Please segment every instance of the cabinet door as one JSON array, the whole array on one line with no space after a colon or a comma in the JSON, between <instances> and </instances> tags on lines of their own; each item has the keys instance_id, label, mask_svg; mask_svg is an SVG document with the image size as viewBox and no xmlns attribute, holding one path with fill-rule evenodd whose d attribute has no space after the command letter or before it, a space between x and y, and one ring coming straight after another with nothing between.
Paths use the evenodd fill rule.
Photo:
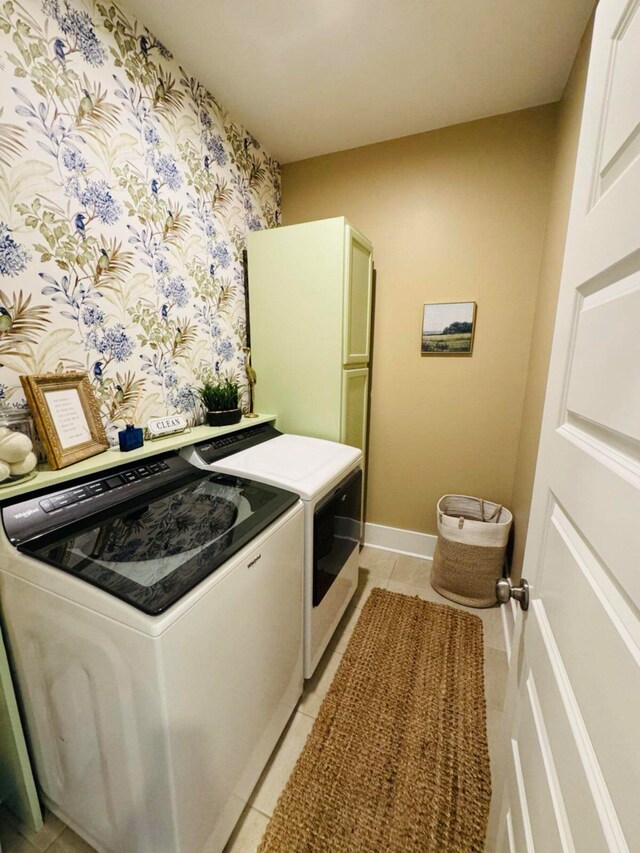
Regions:
<instances>
[{"instance_id":1,"label":"cabinet door","mask_svg":"<svg viewBox=\"0 0 640 853\"><path fill-rule=\"evenodd\" d=\"M365 368L343 370L342 418L341 423L341 442L358 448L365 452L366 448L368 408L368 388L369 370Z\"/></svg>"},{"instance_id":2,"label":"cabinet door","mask_svg":"<svg viewBox=\"0 0 640 853\"><path fill-rule=\"evenodd\" d=\"M347 225L345 237L345 291L343 349L343 365L365 364L369 362L370 351L372 284L372 246L362 235Z\"/></svg>"}]
</instances>

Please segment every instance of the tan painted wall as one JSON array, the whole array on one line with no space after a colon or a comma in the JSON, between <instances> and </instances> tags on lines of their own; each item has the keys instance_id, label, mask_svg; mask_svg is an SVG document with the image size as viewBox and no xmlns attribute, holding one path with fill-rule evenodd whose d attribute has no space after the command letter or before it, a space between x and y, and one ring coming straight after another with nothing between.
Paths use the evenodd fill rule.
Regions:
<instances>
[{"instance_id":1,"label":"tan painted wall","mask_svg":"<svg viewBox=\"0 0 640 853\"><path fill-rule=\"evenodd\" d=\"M556 105L549 105L286 165L282 170L284 223L289 224L343 214L373 242L378 279L375 330L367 519L372 522L434 534L436 501L445 492L476 494L509 505L512 497L529 355L555 151ZM421 357L419 348L423 302L477 301L477 327L473 357Z\"/></svg>"},{"instance_id":2,"label":"tan painted wall","mask_svg":"<svg viewBox=\"0 0 640 853\"><path fill-rule=\"evenodd\" d=\"M533 485L559 286L561 276L585 87L593 24L593 18L585 32L564 93L559 105L557 152L550 199L549 214L537 297L518 452L516 464L512 505L516 534L512 562L512 575L519 580L522 565Z\"/></svg>"}]
</instances>

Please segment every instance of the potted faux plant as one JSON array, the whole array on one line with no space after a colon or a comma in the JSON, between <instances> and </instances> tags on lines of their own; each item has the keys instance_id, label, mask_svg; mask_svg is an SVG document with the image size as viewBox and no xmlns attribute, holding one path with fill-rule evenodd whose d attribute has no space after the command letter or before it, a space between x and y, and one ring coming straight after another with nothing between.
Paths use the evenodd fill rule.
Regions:
<instances>
[{"instance_id":1,"label":"potted faux plant","mask_svg":"<svg viewBox=\"0 0 640 853\"><path fill-rule=\"evenodd\" d=\"M239 387L238 383L233 382L228 379L224 379L216 382L206 381L198 391L201 400L206 410L207 424L211 426L223 426L233 424L240 421L242 413L238 405L238 397Z\"/></svg>"}]
</instances>

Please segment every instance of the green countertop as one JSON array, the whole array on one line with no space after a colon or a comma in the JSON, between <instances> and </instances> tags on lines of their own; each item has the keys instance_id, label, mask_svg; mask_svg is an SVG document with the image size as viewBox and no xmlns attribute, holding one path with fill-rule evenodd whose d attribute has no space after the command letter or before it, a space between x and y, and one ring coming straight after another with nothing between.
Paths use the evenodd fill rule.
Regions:
<instances>
[{"instance_id":1,"label":"green countertop","mask_svg":"<svg viewBox=\"0 0 640 853\"><path fill-rule=\"evenodd\" d=\"M117 447L59 470L51 470L47 468L39 468L35 477L0 488L0 504L6 499L54 485L63 484L68 480L110 469L126 463L134 462L167 451L174 450L221 435L231 433L243 428L275 421L276 415L263 414L257 417L249 419L243 417L239 423L223 427L198 426L179 434L160 439L146 441L141 448L123 453Z\"/></svg>"}]
</instances>

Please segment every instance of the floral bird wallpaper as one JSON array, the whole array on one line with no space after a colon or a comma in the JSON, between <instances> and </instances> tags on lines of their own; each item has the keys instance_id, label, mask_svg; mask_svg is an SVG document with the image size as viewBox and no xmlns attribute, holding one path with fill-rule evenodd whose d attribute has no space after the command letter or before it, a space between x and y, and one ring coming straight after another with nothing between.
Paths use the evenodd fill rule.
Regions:
<instances>
[{"instance_id":1,"label":"floral bird wallpaper","mask_svg":"<svg viewBox=\"0 0 640 853\"><path fill-rule=\"evenodd\" d=\"M152 416L182 412L193 422L201 419L195 389L216 374L245 383L244 359L245 321L242 252L247 232L279 224L279 166L250 134L235 123L210 94L174 60L170 52L146 28L114 4L89 0L6 0L0 4L0 404L24 406L18 374L77 369L87 369L107 428L121 427L125 420L143 424Z\"/></svg>"}]
</instances>

